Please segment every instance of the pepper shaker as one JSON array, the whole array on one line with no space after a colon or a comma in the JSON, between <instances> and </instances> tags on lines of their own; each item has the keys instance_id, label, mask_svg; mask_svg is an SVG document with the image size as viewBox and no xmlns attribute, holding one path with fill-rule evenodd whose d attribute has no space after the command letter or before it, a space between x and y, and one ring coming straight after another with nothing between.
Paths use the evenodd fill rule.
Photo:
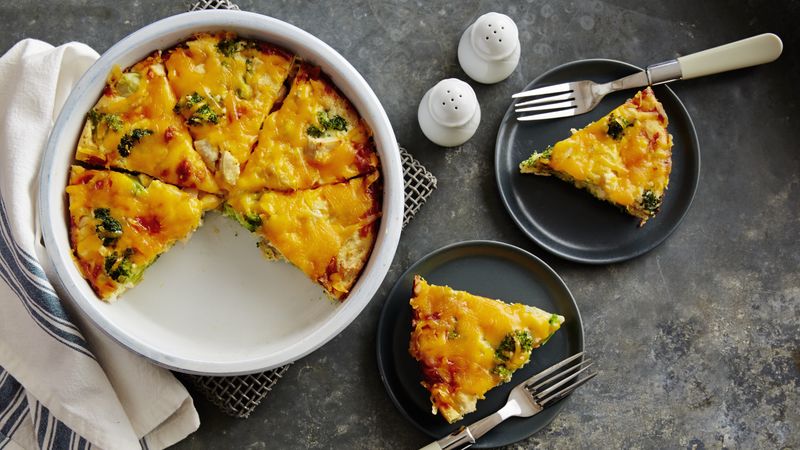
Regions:
<instances>
[{"instance_id":1,"label":"pepper shaker","mask_svg":"<svg viewBox=\"0 0 800 450\"><path fill-rule=\"evenodd\" d=\"M513 20L506 15L494 12L490 12L481 16L470 26L463 33L458 46L458 57L460 65L470 78L481 83L492 84L507 79L517 66L520 58L520 44L517 27Z\"/></svg>"},{"instance_id":2,"label":"pepper shaker","mask_svg":"<svg viewBox=\"0 0 800 450\"><path fill-rule=\"evenodd\" d=\"M441 81L431 88L423 97L418 109L418 119L422 130L426 137L436 144L445 147L452 147L461 145L471 138L477 129L481 116L480 107L474 90L466 82L453 78Z\"/></svg>"}]
</instances>

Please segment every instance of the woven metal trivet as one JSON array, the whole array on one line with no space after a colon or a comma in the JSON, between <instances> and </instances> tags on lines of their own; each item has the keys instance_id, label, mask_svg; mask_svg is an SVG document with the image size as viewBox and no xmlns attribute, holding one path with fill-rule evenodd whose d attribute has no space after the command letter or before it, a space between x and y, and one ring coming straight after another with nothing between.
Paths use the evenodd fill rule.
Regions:
<instances>
[{"instance_id":1,"label":"woven metal trivet","mask_svg":"<svg viewBox=\"0 0 800 450\"><path fill-rule=\"evenodd\" d=\"M239 7L235 4L227 0L203 0L191 3L188 11L193 11L207 9L226 9L239 10Z\"/></svg>"}]
</instances>

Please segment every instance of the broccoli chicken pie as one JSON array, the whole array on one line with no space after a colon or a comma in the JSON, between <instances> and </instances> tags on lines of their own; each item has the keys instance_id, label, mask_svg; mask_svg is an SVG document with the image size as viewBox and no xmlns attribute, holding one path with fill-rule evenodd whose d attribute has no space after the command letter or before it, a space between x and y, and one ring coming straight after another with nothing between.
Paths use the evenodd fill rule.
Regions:
<instances>
[{"instance_id":1,"label":"broccoli chicken pie","mask_svg":"<svg viewBox=\"0 0 800 450\"><path fill-rule=\"evenodd\" d=\"M581 129L573 132L571 136L535 154L520 164L520 172L541 175L553 175L588 191L597 198L607 201L639 219L642 226L659 211L669 180L672 163L671 159L672 137L667 131L668 121L665 111L649 86L605 116Z\"/></svg>"},{"instance_id":2,"label":"broccoli chicken pie","mask_svg":"<svg viewBox=\"0 0 800 450\"><path fill-rule=\"evenodd\" d=\"M532 350L544 344L560 327L564 320L562 316L546 312L536 307L520 304L510 304L442 286L430 285L421 276L415 276L411 302L413 318L409 352L420 364L423 376L422 385L431 393L432 413L440 412L449 423L457 422L466 414L476 410L476 403L491 389L510 380L514 372L529 362Z\"/></svg>"},{"instance_id":3,"label":"broccoli chicken pie","mask_svg":"<svg viewBox=\"0 0 800 450\"><path fill-rule=\"evenodd\" d=\"M114 68L100 98L87 115L66 191L69 202L71 246L77 266L100 298L109 301L140 280L146 268L178 241L186 241L209 210L219 210L262 238L259 247L271 259L280 257L304 272L333 299L344 301L370 258L381 216L382 180L371 131L352 105L318 68L275 46L223 31L200 33L171 48L155 52L127 69Z\"/></svg>"}]
</instances>

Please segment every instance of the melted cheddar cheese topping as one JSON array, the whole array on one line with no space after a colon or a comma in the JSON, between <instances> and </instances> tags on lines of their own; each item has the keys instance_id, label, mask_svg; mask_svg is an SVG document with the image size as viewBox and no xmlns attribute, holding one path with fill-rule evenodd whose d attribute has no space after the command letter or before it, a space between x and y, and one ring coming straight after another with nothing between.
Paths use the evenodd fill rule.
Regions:
<instances>
[{"instance_id":1,"label":"melted cheddar cheese topping","mask_svg":"<svg viewBox=\"0 0 800 450\"><path fill-rule=\"evenodd\" d=\"M289 192L270 191L261 194L243 193L228 197L227 204L232 209L238 220L265 238L271 249L306 273L311 279L323 285L331 295L340 300L345 297L354 283L369 255L375 235L380 210L375 185L379 177L377 171L368 175L337 184L327 185L315 189Z\"/></svg>"},{"instance_id":2,"label":"melted cheddar cheese topping","mask_svg":"<svg viewBox=\"0 0 800 450\"><path fill-rule=\"evenodd\" d=\"M76 263L101 299L112 298L138 281L144 269L177 240L186 238L199 224L203 213L224 203L224 212L263 237L259 245L267 256L282 256L320 284L331 297L344 301L365 266L375 241L380 214L381 184L378 159L369 130L351 104L316 67L297 62L294 56L270 44L239 38L234 33L222 32L197 34L163 53L157 51L124 71L114 67L101 97L89 114L77 147L76 159L90 167L122 170L91 170L74 165L66 191L70 202L70 237Z\"/></svg>"},{"instance_id":3,"label":"melted cheddar cheese topping","mask_svg":"<svg viewBox=\"0 0 800 450\"><path fill-rule=\"evenodd\" d=\"M219 184L229 189L236 185L241 169L249 156L263 121L277 99L285 89L283 84L289 73L294 58L282 50L264 43L238 39L235 34L222 32L214 34L202 34L169 52L166 62L170 82L180 102L176 108L187 120L197 148L210 168L216 173Z\"/></svg>"},{"instance_id":4,"label":"melted cheddar cheese topping","mask_svg":"<svg viewBox=\"0 0 800 450\"><path fill-rule=\"evenodd\" d=\"M160 54L156 53L123 72L117 66L111 73L104 93L90 113L82 134L76 154L78 160L97 166L109 168L113 167L143 173L182 187L196 188L214 194L220 190L199 154L194 150L190 136L181 118L172 112L176 100L168 84Z\"/></svg>"},{"instance_id":5,"label":"melted cheddar cheese topping","mask_svg":"<svg viewBox=\"0 0 800 450\"><path fill-rule=\"evenodd\" d=\"M604 117L573 133L570 137L557 143L545 152L537 153L520 165L522 172L531 172L544 175L552 174L590 190L595 196L622 207L632 214L645 220L653 215L667 187L671 170L671 157L672 137L667 131L668 119L662 107L649 86ZM645 201L650 196L650 202Z\"/></svg>"},{"instance_id":6,"label":"melted cheddar cheese topping","mask_svg":"<svg viewBox=\"0 0 800 450\"><path fill-rule=\"evenodd\" d=\"M69 200L70 236L78 266L100 298L108 299L140 278L142 271L177 241L184 239L200 224L203 210L215 206L214 202L206 204L195 196L170 185L142 176L138 177L111 171L89 170L73 165L66 191Z\"/></svg>"},{"instance_id":7,"label":"melted cheddar cheese topping","mask_svg":"<svg viewBox=\"0 0 800 450\"><path fill-rule=\"evenodd\" d=\"M453 423L474 410L478 399L483 399L486 392L498 385L509 380L511 373L528 363L532 349L540 346L562 325L564 318L531 306L520 304L510 304L442 286L431 285L416 275L413 289L414 295L410 302L414 314L409 353L420 362L424 379L422 384L430 391L434 415L439 410L448 422ZM530 340L509 340L509 336L528 336Z\"/></svg>"},{"instance_id":8,"label":"melted cheddar cheese topping","mask_svg":"<svg viewBox=\"0 0 800 450\"><path fill-rule=\"evenodd\" d=\"M330 81L320 76L318 69L302 64L285 101L277 111L269 115L263 124L258 143L243 172L238 188L245 191L258 191L264 189L291 190L312 188L320 185L340 182L371 171L377 167L378 160L371 138L371 132L348 101L334 88Z\"/></svg>"}]
</instances>

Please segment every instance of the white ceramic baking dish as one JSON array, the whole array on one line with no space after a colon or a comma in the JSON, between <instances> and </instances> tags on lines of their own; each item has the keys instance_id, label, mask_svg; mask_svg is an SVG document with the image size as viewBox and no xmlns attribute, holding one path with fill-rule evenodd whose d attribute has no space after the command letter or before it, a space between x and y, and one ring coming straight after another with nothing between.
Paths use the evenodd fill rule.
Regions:
<instances>
[{"instance_id":1,"label":"white ceramic baking dish","mask_svg":"<svg viewBox=\"0 0 800 450\"><path fill-rule=\"evenodd\" d=\"M399 150L392 127L377 97L358 71L331 47L305 31L280 20L249 12L216 10L192 12L169 17L138 30L113 46L86 72L68 98L54 126L42 161L38 210L44 240L60 289L91 321L127 348L161 365L184 372L206 374L245 374L274 368L301 358L326 343L352 322L375 295L392 262L401 232L403 209L403 182ZM365 270L344 303L338 304L326 298L320 289L288 263L265 261L256 247L256 239L232 221L212 212L207 215L203 226L185 243L176 245L145 272L143 281L111 305L99 300L74 264L68 238L67 201L64 192L77 141L87 112L99 97L112 66L128 67L155 50L167 48L189 37L193 32L227 30L278 45L319 66L348 97L372 129L381 161L384 184L383 215L377 241Z\"/></svg>"}]
</instances>

